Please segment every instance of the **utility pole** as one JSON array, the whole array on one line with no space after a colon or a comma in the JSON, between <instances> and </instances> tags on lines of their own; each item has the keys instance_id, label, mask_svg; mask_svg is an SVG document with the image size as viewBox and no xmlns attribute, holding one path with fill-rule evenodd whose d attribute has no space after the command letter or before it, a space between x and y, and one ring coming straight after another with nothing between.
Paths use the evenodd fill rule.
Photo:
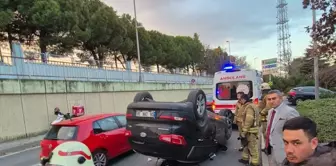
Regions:
<instances>
[{"instance_id":1,"label":"utility pole","mask_svg":"<svg viewBox=\"0 0 336 166\"><path fill-rule=\"evenodd\" d=\"M319 99L319 68L318 64L319 62L319 56L317 50L317 43L315 39L314 39L316 34L313 31L313 50L314 66L314 71L315 87L315 99ZM316 12L315 8L314 3L311 4L313 5L312 8L313 26L317 25L316 24Z\"/></svg>"},{"instance_id":2,"label":"utility pole","mask_svg":"<svg viewBox=\"0 0 336 166\"><path fill-rule=\"evenodd\" d=\"M141 70L141 66L140 51L139 41L138 30L138 24L136 12L136 4L135 0L133 0L134 10L135 21L136 37L137 49L138 63L139 69L138 67L139 73L139 82L142 82Z\"/></svg>"},{"instance_id":3,"label":"utility pole","mask_svg":"<svg viewBox=\"0 0 336 166\"><path fill-rule=\"evenodd\" d=\"M229 48L228 52L229 50L229 60L231 64L231 43L230 45L231 42L230 41L226 41L228 44Z\"/></svg>"},{"instance_id":4,"label":"utility pole","mask_svg":"<svg viewBox=\"0 0 336 166\"><path fill-rule=\"evenodd\" d=\"M254 60L254 66L257 71L256 59L257 61L258 57L255 57Z\"/></svg>"}]
</instances>

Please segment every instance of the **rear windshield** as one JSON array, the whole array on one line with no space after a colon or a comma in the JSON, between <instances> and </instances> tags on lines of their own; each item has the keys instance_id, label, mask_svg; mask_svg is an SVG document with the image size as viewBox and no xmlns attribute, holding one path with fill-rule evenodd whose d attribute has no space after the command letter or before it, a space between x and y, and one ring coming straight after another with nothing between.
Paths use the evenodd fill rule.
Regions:
<instances>
[{"instance_id":1,"label":"rear windshield","mask_svg":"<svg viewBox=\"0 0 336 166\"><path fill-rule=\"evenodd\" d=\"M77 132L77 127L75 126L60 126L54 125L49 131L45 137L45 139L52 140L74 140L76 138Z\"/></svg>"},{"instance_id":2,"label":"rear windshield","mask_svg":"<svg viewBox=\"0 0 336 166\"><path fill-rule=\"evenodd\" d=\"M218 83L216 86L216 96L218 100L237 100L237 92L244 92L244 93L249 95L250 99L253 95L253 90L252 85L253 85L252 81L235 81L233 82L228 82Z\"/></svg>"}]
</instances>

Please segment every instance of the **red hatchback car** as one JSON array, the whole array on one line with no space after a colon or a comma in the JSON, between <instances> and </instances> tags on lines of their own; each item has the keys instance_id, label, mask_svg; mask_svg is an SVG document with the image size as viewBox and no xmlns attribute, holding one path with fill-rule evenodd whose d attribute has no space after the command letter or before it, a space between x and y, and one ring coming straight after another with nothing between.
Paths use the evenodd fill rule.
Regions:
<instances>
[{"instance_id":1,"label":"red hatchback car","mask_svg":"<svg viewBox=\"0 0 336 166\"><path fill-rule=\"evenodd\" d=\"M41 148L40 157L41 159L49 156L50 153L55 147L64 142L73 140L81 142L88 146L92 154L95 165L104 166L108 164L108 160L131 150L131 148L128 142L128 139L125 135L126 119L125 115L121 114L98 114L96 115L87 115L75 118L71 120L65 120L54 125L52 127L46 135L44 139L40 142Z\"/></svg>"}]
</instances>

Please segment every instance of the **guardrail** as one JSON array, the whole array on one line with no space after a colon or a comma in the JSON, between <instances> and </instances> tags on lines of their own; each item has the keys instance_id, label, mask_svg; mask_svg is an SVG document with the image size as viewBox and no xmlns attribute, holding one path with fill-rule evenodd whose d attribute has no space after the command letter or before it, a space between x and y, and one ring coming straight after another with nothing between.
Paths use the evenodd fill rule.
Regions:
<instances>
[{"instance_id":1,"label":"guardrail","mask_svg":"<svg viewBox=\"0 0 336 166\"><path fill-rule=\"evenodd\" d=\"M55 61L50 61L50 60L43 62L39 59L31 59L20 57L11 56L9 57L2 57L2 61L0 63L0 79L33 79L56 80L65 80L88 81L106 81L129 82L139 82L139 72L133 70L119 69L111 67L104 66L100 68L81 63L74 63ZM158 73L148 72L142 71L142 81L145 82L168 83L208 84L212 84L213 77L205 77L197 75L174 74L162 73Z\"/></svg>"}]
</instances>

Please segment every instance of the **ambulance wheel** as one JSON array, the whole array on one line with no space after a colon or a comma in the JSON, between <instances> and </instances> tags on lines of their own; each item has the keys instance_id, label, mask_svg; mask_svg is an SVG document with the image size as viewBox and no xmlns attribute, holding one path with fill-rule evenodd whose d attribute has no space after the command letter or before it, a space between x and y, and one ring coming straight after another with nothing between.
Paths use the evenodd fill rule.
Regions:
<instances>
[{"instance_id":1,"label":"ambulance wheel","mask_svg":"<svg viewBox=\"0 0 336 166\"><path fill-rule=\"evenodd\" d=\"M206 97L205 93L201 89L197 89L190 92L187 99L187 102L191 102L193 106L193 112L196 118L196 122L198 126L200 129L206 126L208 122L207 112L206 107Z\"/></svg>"},{"instance_id":2,"label":"ambulance wheel","mask_svg":"<svg viewBox=\"0 0 336 166\"><path fill-rule=\"evenodd\" d=\"M106 156L106 151L104 150L97 150L92 153L94 165L97 166L107 166L108 162L107 155Z\"/></svg>"},{"instance_id":3,"label":"ambulance wheel","mask_svg":"<svg viewBox=\"0 0 336 166\"><path fill-rule=\"evenodd\" d=\"M222 116L226 117L227 123L228 127L227 125L226 138L227 140L231 137L233 128L233 123L234 115L231 110L226 109L224 110L220 110L220 112L218 113L221 117Z\"/></svg>"},{"instance_id":4,"label":"ambulance wheel","mask_svg":"<svg viewBox=\"0 0 336 166\"><path fill-rule=\"evenodd\" d=\"M133 102L137 102L148 101L153 101L153 97L152 96L149 92L145 91L146 92L138 92L134 98Z\"/></svg>"}]
</instances>

